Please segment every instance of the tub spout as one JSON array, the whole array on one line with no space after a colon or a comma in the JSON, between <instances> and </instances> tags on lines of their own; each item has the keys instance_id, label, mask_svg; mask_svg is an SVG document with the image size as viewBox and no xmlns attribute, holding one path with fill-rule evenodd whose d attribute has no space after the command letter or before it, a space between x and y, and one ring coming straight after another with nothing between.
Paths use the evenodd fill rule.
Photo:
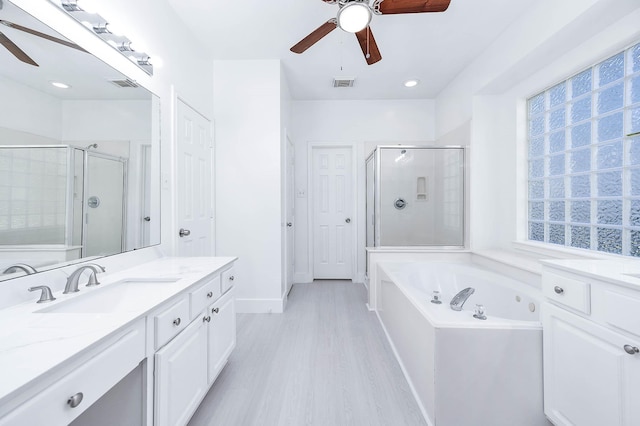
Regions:
<instances>
[{"instance_id":1,"label":"tub spout","mask_svg":"<svg viewBox=\"0 0 640 426\"><path fill-rule=\"evenodd\" d=\"M452 299L450 303L451 309L457 311L461 311L464 304L467 300L475 291L475 288L467 287L456 294Z\"/></svg>"}]
</instances>

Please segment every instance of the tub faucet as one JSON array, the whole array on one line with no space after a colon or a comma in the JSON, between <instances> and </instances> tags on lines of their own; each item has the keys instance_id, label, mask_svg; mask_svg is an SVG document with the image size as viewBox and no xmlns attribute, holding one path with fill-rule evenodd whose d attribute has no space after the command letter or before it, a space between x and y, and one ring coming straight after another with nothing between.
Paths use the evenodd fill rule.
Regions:
<instances>
[{"instance_id":1,"label":"tub faucet","mask_svg":"<svg viewBox=\"0 0 640 426\"><path fill-rule=\"evenodd\" d=\"M66 285L63 294L78 292L79 280L81 275L85 269L90 269L91 271L87 285L88 286L95 286L101 284L97 281L96 274L100 272L105 272L105 268L97 264L86 264L79 267L68 277Z\"/></svg>"},{"instance_id":2,"label":"tub faucet","mask_svg":"<svg viewBox=\"0 0 640 426\"><path fill-rule=\"evenodd\" d=\"M461 311L464 304L467 300L475 291L475 288L467 287L456 294L452 299L450 303L451 309L457 311Z\"/></svg>"},{"instance_id":3,"label":"tub faucet","mask_svg":"<svg viewBox=\"0 0 640 426\"><path fill-rule=\"evenodd\" d=\"M5 269L2 273L3 274L8 274L18 272L16 271L21 270L23 271L28 275L36 273L37 271L35 268L27 264L23 263L19 263L12 265Z\"/></svg>"}]
</instances>

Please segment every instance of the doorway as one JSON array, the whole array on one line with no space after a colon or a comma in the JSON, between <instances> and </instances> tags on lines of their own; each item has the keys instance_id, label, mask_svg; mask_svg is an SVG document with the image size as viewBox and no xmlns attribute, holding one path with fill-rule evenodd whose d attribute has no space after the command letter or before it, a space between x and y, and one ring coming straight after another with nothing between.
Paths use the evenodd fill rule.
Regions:
<instances>
[{"instance_id":1,"label":"doorway","mask_svg":"<svg viewBox=\"0 0 640 426\"><path fill-rule=\"evenodd\" d=\"M313 279L353 279L354 222L353 211L354 204L352 182L352 147L312 147L312 165L311 169L312 197L311 231L313 259Z\"/></svg>"}]
</instances>

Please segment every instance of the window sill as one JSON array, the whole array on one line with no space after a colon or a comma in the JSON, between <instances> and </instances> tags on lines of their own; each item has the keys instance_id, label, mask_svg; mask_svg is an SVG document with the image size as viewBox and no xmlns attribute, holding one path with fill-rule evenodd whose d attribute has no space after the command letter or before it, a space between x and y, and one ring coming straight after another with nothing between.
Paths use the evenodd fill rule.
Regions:
<instances>
[{"instance_id":1,"label":"window sill","mask_svg":"<svg viewBox=\"0 0 640 426\"><path fill-rule=\"evenodd\" d=\"M514 249L525 252L530 255L537 256L540 258L563 259L585 259L621 261L625 263L640 263L640 258L636 258L627 256L605 253L588 250L558 246L552 244L527 241L513 241L512 245Z\"/></svg>"}]
</instances>

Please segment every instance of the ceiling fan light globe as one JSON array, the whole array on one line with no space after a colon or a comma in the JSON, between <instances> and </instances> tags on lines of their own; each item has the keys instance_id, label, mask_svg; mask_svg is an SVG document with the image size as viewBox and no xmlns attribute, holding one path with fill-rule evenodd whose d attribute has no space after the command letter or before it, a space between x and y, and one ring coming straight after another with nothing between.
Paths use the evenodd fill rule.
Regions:
<instances>
[{"instance_id":1,"label":"ceiling fan light globe","mask_svg":"<svg viewBox=\"0 0 640 426\"><path fill-rule=\"evenodd\" d=\"M371 11L367 3L356 2L352 2L341 8L338 13L337 18L338 24L342 30L352 33L356 33L366 28L370 23L372 16Z\"/></svg>"}]
</instances>

